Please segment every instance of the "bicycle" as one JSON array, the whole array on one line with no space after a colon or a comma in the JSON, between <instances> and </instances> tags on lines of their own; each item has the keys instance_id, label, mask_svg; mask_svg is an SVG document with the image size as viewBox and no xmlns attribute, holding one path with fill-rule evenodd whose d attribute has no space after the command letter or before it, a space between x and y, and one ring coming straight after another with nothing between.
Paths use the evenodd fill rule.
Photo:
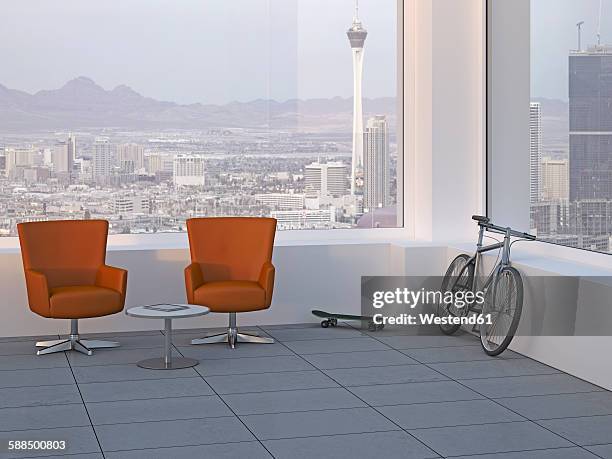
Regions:
<instances>
[{"instance_id":1,"label":"bicycle","mask_svg":"<svg viewBox=\"0 0 612 459\"><path fill-rule=\"evenodd\" d=\"M535 236L492 224L487 217L475 215L471 218L478 223L479 229L478 241L475 254L471 256L464 254L459 255L450 264L442 281L441 293L452 292L483 292L484 301L479 305L475 303L458 307L452 302L438 304L437 312L439 317L465 317L470 313L480 314L487 320L479 325L474 325L473 332L478 326L482 348L489 356L496 356L502 353L511 342L518 327L522 310L523 296L523 282L519 271L510 264L510 249L512 244L520 240L536 240ZM484 252L501 249L501 260L499 260L499 252L493 268L480 288L476 275L482 262L481 257ZM494 244L482 246L486 231L504 235L503 240ZM444 334L451 335L458 331L462 324L440 322L439 327ZM511 242L512 237L519 238Z\"/></svg>"}]
</instances>

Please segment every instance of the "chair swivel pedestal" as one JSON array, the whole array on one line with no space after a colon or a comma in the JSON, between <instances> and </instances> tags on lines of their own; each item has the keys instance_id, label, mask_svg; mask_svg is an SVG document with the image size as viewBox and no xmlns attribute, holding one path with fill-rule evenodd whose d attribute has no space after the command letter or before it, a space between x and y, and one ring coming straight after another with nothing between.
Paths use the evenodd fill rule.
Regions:
<instances>
[{"instance_id":1,"label":"chair swivel pedestal","mask_svg":"<svg viewBox=\"0 0 612 459\"><path fill-rule=\"evenodd\" d=\"M274 343L274 338L263 337L256 334L242 333L238 331L236 324L236 313L229 313L229 324L227 332L212 334L206 336L202 338L194 339L190 343L195 345L204 344L222 343L227 342L231 348L235 348L236 344L242 342L247 343L270 344Z\"/></svg>"},{"instance_id":2,"label":"chair swivel pedestal","mask_svg":"<svg viewBox=\"0 0 612 459\"><path fill-rule=\"evenodd\" d=\"M18 228L29 306L32 311L42 317L56 319L69 319L71 323L70 335L64 339L36 342L37 355L73 350L88 355L93 355L93 349L118 347L120 343L97 340L80 339L78 328L78 319L101 317L120 312L124 308L127 285L127 271L105 264L108 229L108 222L103 220L72 220L19 223Z\"/></svg>"},{"instance_id":3,"label":"chair swivel pedestal","mask_svg":"<svg viewBox=\"0 0 612 459\"><path fill-rule=\"evenodd\" d=\"M42 348L37 351L37 355L51 354L57 352L74 350L90 356L93 355L92 349L120 347L120 343L112 341L94 340L81 339L78 330L78 319L71 319L71 331L69 337L65 339L36 342L36 347Z\"/></svg>"},{"instance_id":4,"label":"chair swivel pedestal","mask_svg":"<svg viewBox=\"0 0 612 459\"><path fill-rule=\"evenodd\" d=\"M275 343L272 338L239 332L236 323L236 314L264 310L269 308L271 304L275 277L275 268L272 262L272 256L277 220L269 218L243 217L217 217L215 218L197 218L186 220L190 247L191 264L185 268L185 284L188 303L206 306L214 313L226 313L230 316L227 332L213 334L191 341L192 344L228 343L231 348L235 348L238 343Z\"/></svg>"}]
</instances>

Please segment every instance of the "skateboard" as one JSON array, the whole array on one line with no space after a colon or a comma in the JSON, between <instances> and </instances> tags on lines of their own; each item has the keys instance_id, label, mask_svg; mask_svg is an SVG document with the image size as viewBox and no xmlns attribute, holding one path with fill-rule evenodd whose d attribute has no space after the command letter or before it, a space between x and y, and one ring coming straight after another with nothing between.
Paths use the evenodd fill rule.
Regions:
<instances>
[{"instance_id":1,"label":"skateboard","mask_svg":"<svg viewBox=\"0 0 612 459\"><path fill-rule=\"evenodd\" d=\"M378 331L384 328L384 324L375 324L372 317L364 316L331 313L319 310L312 310L312 314L320 318L324 319L321 323L321 327L325 328L332 327L336 327L338 323L338 320L357 321L364 322L368 321L368 327L369 331Z\"/></svg>"}]
</instances>

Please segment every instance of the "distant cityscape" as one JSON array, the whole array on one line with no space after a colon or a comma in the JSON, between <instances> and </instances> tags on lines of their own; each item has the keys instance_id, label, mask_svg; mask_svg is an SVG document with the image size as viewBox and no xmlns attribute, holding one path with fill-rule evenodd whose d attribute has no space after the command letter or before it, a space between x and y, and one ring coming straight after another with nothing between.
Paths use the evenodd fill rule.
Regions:
<instances>
[{"instance_id":1,"label":"distant cityscape","mask_svg":"<svg viewBox=\"0 0 612 459\"><path fill-rule=\"evenodd\" d=\"M559 110L559 101L532 101L530 105L530 180L531 228L540 239L572 247L607 252L612 252L612 46L599 44L584 50L580 49L569 52L569 102L566 116L563 108Z\"/></svg>"},{"instance_id":2,"label":"distant cityscape","mask_svg":"<svg viewBox=\"0 0 612 459\"><path fill-rule=\"evenodd\" d=\"M347 32L353 54L354 72L354 94L351 112L343 100L291 101L284 104L273 101L258 101L240 106L210 107L198 105L182 106L146 98L122 85L108 92L86 77L76 78L57 90L40 92L32 95L0 86L0 100L5 102L6 130L0 133L0 236L15 236L17 223L58 219L107 219L112 233L184 232L186 218L207 216L269 216L277 218L279 230L398 226L402 219L397 212L397 152L394 100L362 100L363 47L367 33L361 23L357 6L352 25ZM363 124L363 107L387 107L386 113L373 112ZM322 114L303 116L313 105Z\"/></svg>"}]
</instances>

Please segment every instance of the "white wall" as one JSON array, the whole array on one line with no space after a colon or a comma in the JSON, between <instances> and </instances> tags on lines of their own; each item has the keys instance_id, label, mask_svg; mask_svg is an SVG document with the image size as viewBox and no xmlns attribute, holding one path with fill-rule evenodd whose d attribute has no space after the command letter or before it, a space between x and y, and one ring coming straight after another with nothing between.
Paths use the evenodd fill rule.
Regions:
<instances>
[{"instance_id":1,"label":"white wall","mask_svg":"<svg viewBox=\"0 0 612 459\"><path fill-rule=\"evenodd\" d=\"M407 112L406 121L407 175L406 200L412 204L407 211L413 223L412 231L416 239L439 241L467 238L473 234L472 214L483 212L484 206L484 80L484 4L482 0L409 0L406 12L406 27L412 32L406 34L407 62L406 71L414 74L405 81L408 87L405 92Z\"/></svg>"}]
</instances>

